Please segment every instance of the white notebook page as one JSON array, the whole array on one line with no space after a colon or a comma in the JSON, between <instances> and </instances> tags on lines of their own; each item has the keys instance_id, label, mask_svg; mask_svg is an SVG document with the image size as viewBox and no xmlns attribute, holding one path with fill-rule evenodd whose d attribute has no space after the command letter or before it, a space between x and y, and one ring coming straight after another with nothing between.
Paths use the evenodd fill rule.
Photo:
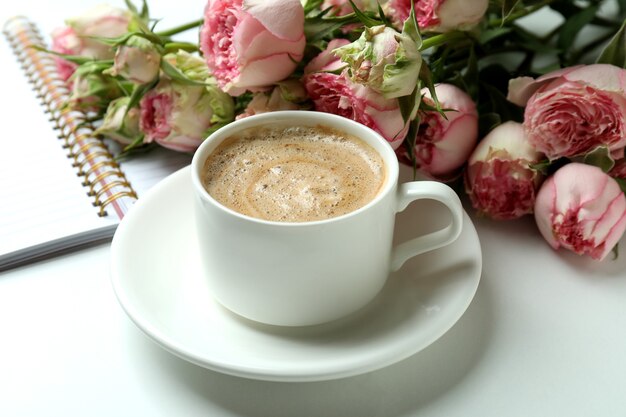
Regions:
<instances>
[{"instance_id":1,"label":"white notebook page","mask_svg":"<svg viewBox=\"0 0 626 417\"><path fill-rule=\"evenodd\" d=\"M98 217L99 208L93 206L93 198L87 195L87 189L81 185L83 178L78 176L57 134L37 100L36 95L23 73L6 39L2 38L0 45L0 65L4 81L3 96L0 100L0 122L2 127L0 141L0 270L32 258L111 237L119 220L113 210L107 210L109 216ZM121 162L122 169L139 197L161 179L190 162L191 156L161 149Z\"/></svg>"}]
</instances>

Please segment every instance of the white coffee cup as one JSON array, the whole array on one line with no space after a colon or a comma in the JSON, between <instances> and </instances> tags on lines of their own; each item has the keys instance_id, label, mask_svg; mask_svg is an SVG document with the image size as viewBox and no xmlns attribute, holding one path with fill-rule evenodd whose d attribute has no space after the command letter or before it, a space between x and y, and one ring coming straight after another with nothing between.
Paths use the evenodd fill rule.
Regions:
<instances>
[{"instance_id":1,"label":"white coffee cup","mask_svg":"<svg viewBox=\"0 0 626 417\"><path fill-rule=\"evenodd\" d=\"M431 181L408 182L398 186L398 162L394 151L382 137L368 127L348 119L327 113L307 111L280 111L253 116L236 121L216 131L203 142L194 155L191 168L196 210L196 227L204 271L212 294L223 306L248 319L273 325L296 326L319 324L341 318L355 312L370 302L382 289L390 272L397 270L411 257L446 245L456 240L462 229L463 210L458 196L446 185ZM382 156L386 171L385 182L376 197L363 207L344 215L319 221L296 223L268 221L246 216L223 206L208 194L201 182L201 173L206 159L223 140L245 129L274 123L297 126L326 126L360 138L374 148ZM395 216L411 202L420 199L434 199L447 206L451 213L451 223L442 229L392 247Z\"/></svg>"}]
</instances>

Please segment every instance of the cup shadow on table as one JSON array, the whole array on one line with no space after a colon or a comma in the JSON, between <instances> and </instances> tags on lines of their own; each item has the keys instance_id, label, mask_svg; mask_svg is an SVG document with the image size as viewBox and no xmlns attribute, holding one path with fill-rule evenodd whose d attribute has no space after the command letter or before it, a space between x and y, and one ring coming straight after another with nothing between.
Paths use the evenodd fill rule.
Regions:
<instances>
[{"instance_id":1,"label":"cup shadow on table","mask_svg":"<svg viewBox=\"0 0 626 417\"><path fill-rule=\"evenodd\" d=\"M271 382L248 379L222 374L194 365L167 352L136 331L131 332L131 354L137 366L149 368L151 372L162 372L165 380L173 380L185 387L193 398L206 403L208 409L216 406L237 415L248 416L369 416L376 415L390 417L414 413L443 397L466 379L487 351L494 325L493 302L488 279L483 275L477 293L466 312L450 330L435 342L413 356L379 370L353 377L317 382ZM375 302L359 314L377 322L368 325L367 329L375 328L377 332L385 332L384 325L390 320L396 323L403 320L402 315L411 313L402 309L409 308L411 300L401 300L402 308L393 307L393 314L378 318L373 313L382 306L375 303L393 303L386 298ZM396 228L398 242L415 235L439 228L447 222L447 212L431 218L413 222L408 226ZM278 336L304 342L325 343L325 333L305 327L295 331L268 327L265 331L273 331ZM367 331L346 327L348 333L344 336L335 329L328 330L327 338L345 337L352 343L359 340L366 342L370 336ZM419 212L438 210L431 202L420 202L401 215L400 224L419 217ZM464 261L460 260L444 269L424 274L428 280L444 279L453 269L464 268ZM390 284L401 289L411 283ZM411 297L410 291L405 295L396 288L398 296ZM408 263L414 262L420 262L417 258Z\"/></svg>"},{"instance_id":2,"label":"cup shadow on table","mask_svg":"<svg viewBox=\"0 0 626 417\"><path fill-rule=\"evenodd\" d=\"M178 386L182 385L196 401L207 404L207 409L217 406L237 415L246 416L297 416L301 417L338 416L401 416L417 412L444 397L470 376L472 371L487 351L493 326L493 302L488 282L483 279L474 299L463 317L440 339L420 352L400 362L376 371L353 377L317 382L268 382L237 377L219 373L194 365L167 352L149 339L129 323L128 337L136 339L131 341L133 361L136 366L151 369L145 374L162 373L161 381L168 380ZM151 379L146 379L144 388L149 389Z\"/></svg>"}]
</instances>

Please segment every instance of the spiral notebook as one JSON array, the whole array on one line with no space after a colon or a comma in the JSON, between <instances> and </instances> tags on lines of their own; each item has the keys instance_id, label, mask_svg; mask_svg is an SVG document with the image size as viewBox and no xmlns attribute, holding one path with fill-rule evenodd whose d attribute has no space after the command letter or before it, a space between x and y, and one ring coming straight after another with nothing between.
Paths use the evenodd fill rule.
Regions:
<instances>
[{"instance_id":1,"label":"spiral notebook","mask_svg":"<svg viewBox=\"0 0 626 417\"><path fill-rule=\"evenodd\" d=\"M33 45L47 46L44 39L35 25L24 17L15 17L6 22L2 31L6 40L0 49L0 60L4 83L10 83L11 97L0 97L0 110L2 129L0 144L0 271L61 252L110 239L120 221L138 198L159 180L189 163L192 156L161 149L118 162L113 158L115 144L94 134L95 127L91 124L86 114L68 109L63 104L69 99L69 90L56 73L53 57L28 46Z\"/></svg>"}]
</instances>

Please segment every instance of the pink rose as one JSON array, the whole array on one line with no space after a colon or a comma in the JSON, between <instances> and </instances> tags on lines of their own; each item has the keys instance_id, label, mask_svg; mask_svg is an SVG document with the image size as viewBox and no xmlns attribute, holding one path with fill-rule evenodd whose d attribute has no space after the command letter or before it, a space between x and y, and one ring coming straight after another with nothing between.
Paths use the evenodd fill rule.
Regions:
<instances>
[{"instance_id":1,"label":"pink rose","mask_svg":"<svg viewBox=\"0 0 626 417\"><path fill-rule=\"evenodd\" d=\"M437 178L448 177L453 174L464 164L476 145L478 134L478 115L475 104L469 96L462 90L450 84L439 84L435 86L438 99L442 108L454 110L446 112L447 120L436 111L420 112L420 124L415 143L414 151L415 163L418 170L427 175ZM428 89L424 88L421 92L424 102L432 106L435 104ZM401 159L410 160L407 149L399 148Z\"/></svg>"},{"instance_id":2,"label":"pink rose","mask_svg":"<svg viewBox=\"0 0 626 417\"><path fill-rule=\"evenodd\" d=\"M600 146L606 146L612 151L621 153L626 144L626 70L607 64L590 65L566 68L543 76L535 80L529 77L516 78L510 81L508 99L515 104L526 107L524 117L524 127L531 143L552 160L561 157L570 157L584 154Z\"/></svg>"},{"instance_id":3,"label":"pink rose","mask_svg":"<svg viewBox=\"0 0 626 417\"><path fill-rule=\"evenodd\" d=\"M465 179L465 187L474 207L479 211L495 219L515 219L532 212L535 201L536 192L542 179L538 171L532 169L530 165L537 162L542 158L541 154L533 149L524 134L523 125L513 122L506 122L493 129L478 145L470 157Z\"/></svg>"},{"instance_id":4,"label":"pink rose","mask_svg":"<svg viewBox=\"0 0 626 417\"><path fill-rule=\"evenodd\" d=\"M561 168L543 184L537 196L535 207L535 219L540 232L549 244L555 249L563 247L581 255L588 255L597 260L603 260L617 243L626 229L626 197L615 180L596 167L579 163L570 163Z\"/></svg>"},{"instance_id":5,"label":"pink rose","mask_svg":"<svg viewBox=\"0 0 626 417\"><path fill-rule=\"evenodd\" d=\"M119 46L115 54L114 63L113 67L104 72L114 76L120 76L127 80L137 84L146 84L152 82L158 77L161 63L161 56L155 45L151 42L142 37L136 36L131 36L125 44Z\"/></svg>"},{"instance_id":6,"label":"pink rose","mask_svg":"<svg viewBox=\"0 0 626 417\"><path fill-rule=\"evenodd\" d=\"M52 32L52 50L61 54L89 57L100 60L113 58L114 53L111 47L90 37L117 37L127 32L132 16L129 11L102 4L88 10L79 16L66 20L67 27L57 29ZM74 72L76 65L57 57L56 61L59 74L62 79L67 80Z\"/></svg>"},{"instance_id":7,"label":"pink rose","mask_svg":"<svg viewBox=\"0 0 626 417\"><path fill-rule=\"evenodd\" d=\"M209 67L216 78L220 87L229 94L237 96L246 91L259 91L289 76L302 58L306 40L304 34L304 10L299 0L209 0L205 9L205 21L200 33L200 46Z\"/></svg>"},{"instance_id":8,"label":"pink rose","mask_svg":"<svg viewBox=\"0 0 626 417\"><path fill-rule=\"evenodd\" d=\"M56 28L51 34L52 40L52 45L51 50L66 55L79 55L82 43L72 28L68 27ZM58 74L62 80L67 81L77 68L77 64L71 62L57 56L54 56Z\"/></svg>"},{"instance_id":9,"label":"pink rose","mask_svg":"<svg viewBox=\"0 0 626 417\"><path fill-rule=\"evenodd\" d=\"M489 0L419 0L415 2L415 13L418 24L421 30L426 31L445 32L453 30L462 30L469 29L476 25L483 17L488 8ZM397 27L402 27L403 23L409 16L412 0L391 0L386 3L386 12Z\"/></svg>"},{"instance_id":10,"label":"pink rose","mask_svg":"<svg viewBox=\"0 0 626 417\"><path fill-rule=\"evenodd\" d=\"M286 110L297 110L304 109L304 103L308 98L305 90L302 84L296 80L288 80L278 83L270 92L261 92L255 93L252 99L248 104L244 112L238 115L237 119L245 118L252 115L275 111Z\"/></svg>"},{"instance_id":11,"label":"pink rose","mask_svg":"<svg viewBox=\"0 0 626 417\"><path fill-rule=\"evenodd\" d=\"M71 93L67 104L71 109L80 110L86 112L93 112L100 113L107 109L108 103L124 94L118 82L112 78L102 74L96 73L92 73L82 74L77 72L71 80Z\"/></svg>"},{"instance_id":12,"label":"pink rose","mask_svg":"<svg viewBox=\"0 0 626 417\"><path fill-rule=\"evenodd\" d=\"M348 44L348 40L336 39L329 42L327 49L314 58L305 69L304 86L313 102L315 110L330 113L337 114L361 123L371 128L383 136L391 145L394 149L400 146L408 130L408 124L404 122L397 99L387 99L371 88L351 81L344 70L339 73L325 71L337 71L346 66L331 51L340 46Z\"/></svg>"},{"instance_id":13,"label":"pink rose","mask_svg":"<svg viewBox=\"0 0 626 417\"><path fill-rule=\"evenodd\" d=\"M202 58L179 50L176 54L167 54L163 58L189 78L195 81L206 83L207 85L191 85L162 76L156 87L144 95L140 102L140 129L145 134L144 143L155 142L164 147L183 152L193 152L212 130L231 122L234 117L234 104L231 97L222 91L215 85L215 81L208 72L205 62Z\"/></svg>"}]
</instances>

